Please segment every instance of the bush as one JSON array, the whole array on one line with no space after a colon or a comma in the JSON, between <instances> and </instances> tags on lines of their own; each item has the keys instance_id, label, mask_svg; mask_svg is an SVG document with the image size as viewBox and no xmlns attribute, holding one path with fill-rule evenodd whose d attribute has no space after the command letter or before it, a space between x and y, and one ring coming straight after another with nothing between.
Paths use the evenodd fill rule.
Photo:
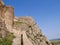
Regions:
<instances>
[{"instance_id":1,"label":"bush","mask_svg":"<svg viewBox=\"0 0 60 45\"><path fill-rule=\"evenodd\" d=\"M12 45L12 41L14 37L13 33L8 33L6 37L3 39L4 38L0 38L0 45Z\"/></svg>"}]
</instances>

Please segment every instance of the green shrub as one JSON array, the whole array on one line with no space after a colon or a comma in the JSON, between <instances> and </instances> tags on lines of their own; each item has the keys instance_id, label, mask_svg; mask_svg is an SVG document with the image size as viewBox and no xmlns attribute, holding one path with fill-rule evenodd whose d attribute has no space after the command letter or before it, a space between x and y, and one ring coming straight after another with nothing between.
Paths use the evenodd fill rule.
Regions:
<instances>
[{"instance_id":1,"label":"green shrub","mask_svg":"<svg viewBox=\"0 0 60 45\"><path fill-rule=\"evenodd\" d=\"M0 38L0 45L12 45L12 41L14 37L13 33L8 33L6 37L3 39L4 38Z\"/></svg>"}]
</instances>

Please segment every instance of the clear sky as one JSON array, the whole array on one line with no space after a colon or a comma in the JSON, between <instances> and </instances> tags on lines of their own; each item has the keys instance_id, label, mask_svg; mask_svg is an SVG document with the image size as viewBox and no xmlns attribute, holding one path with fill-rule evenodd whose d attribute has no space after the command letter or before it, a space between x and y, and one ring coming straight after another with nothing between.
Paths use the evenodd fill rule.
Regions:
<instances>
[{"instance_id":1,"label":"clear sky","mask_svg":"<svg viewBox=\"0 0 60 45\"><path fill-rule=\"evenodd\" d=\"M15 16L32 16L37 24L40 28L42 30L43 34L47 36L48 39L53 39L60 38L60 0L3 0L6 5L11 5L15 8L14 9Z\"/></svg>"}]
</instances>

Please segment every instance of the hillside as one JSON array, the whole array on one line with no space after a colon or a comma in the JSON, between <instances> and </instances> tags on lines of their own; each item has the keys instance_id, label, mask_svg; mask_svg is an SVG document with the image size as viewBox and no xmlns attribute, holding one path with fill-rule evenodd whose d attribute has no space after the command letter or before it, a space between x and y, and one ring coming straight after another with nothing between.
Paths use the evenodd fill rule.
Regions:
<instances>
[{"instance_id":1,"label":"hillside","mask_svg":"<svg viewBox=\"0 0 60 45\"><path fill-rule=\"evenodd\" d=\"M55 45L60 45L60 39L55 39L51 40L52 44Z\"/></svg>"}]
</instances>

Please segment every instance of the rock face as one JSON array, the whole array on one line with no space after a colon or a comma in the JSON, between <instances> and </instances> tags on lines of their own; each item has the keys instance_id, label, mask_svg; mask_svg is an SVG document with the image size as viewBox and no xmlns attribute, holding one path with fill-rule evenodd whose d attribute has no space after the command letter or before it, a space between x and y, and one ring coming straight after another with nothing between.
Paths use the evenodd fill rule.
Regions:
<instances>
[{"instance_id":1,"label":"rock face","mask_svg":"<svg viewBox=\"0 0 60 45\"><path fill-rule=\"evenodd\" d=\"M4 6L4 5L0 0L0 37L4 38L6 35L7 28L6 28L4 20L2 15Z\"/></svg>"},{"instance_id":2,"label":"rock face","mask_svg":"<svg viewBox=\"0 0 60 45\"><path fill-rule=\"evenodd\" d=\"M6 29L5 24L0 18L0 39L2 37L3 39L6 35L7 27Z\"/></svg>"},{"instance_id":3,"label":"rock face","mask_svg":"<svg viewBox=\"0 0 60 45\"><path fill-rule=\"evenodd\" d=\"M6 30L14 34L15 38L13 39L13 42L12 45L52 45L48 39L42 34L41 29L38 27L37 24L34 22L33 18L29 16L25 16L25 17L14 17L14 10L13 7L9 6L5 6L4 3L2 1L0 1L0 37L3 37L4 38L6 34L5 32L6 32ZM5 30L5 29L7 29ZM1 36L2 35L2 36Z\"/></svg>"},{"instance_id":4,"label":"rock face","mask_svg":"<svg viewBox=\"0 0 60 45\"><path fill-rule=\"evenodd\" d=\"M18 45L17 43L16 40L19 42L21 43L19 45L21 45L22 45L21 42L22 41L21 38L21 34L23 37L23 45L46 45L52 45L48 39L43 35L41 31L37 25L34 21L32 17L29 17L28 16L19 18L15 21L14 22L14 29L15 29L20 32L18 32L19 34L18 35L20 35L19 38L16 39L15 41L16 45ZM19 36L15 36L17 37ZM15 45L14 43L13 45ZM18 39L19 40L17 40L17 39Z\"/></svg>"},{"instance_id":5,"label":"rock face","mask_svg":"<svg viewBox=\"0 0 60 45\"><path fill-rule=\"evenodd\" d=\"M14 16L14 8L10 6L5 6L3 2L1 0L0 3L0 15L1 17L4 21L8 30L9 28L11 30L13 24Z\"/></svg>"},{"instance_id":6,"label":"rock face","mask_svg":"<svg viewBox=\"0 0 60 45\"><path fill-rule=\"evenodd\" d=\"M13 9L14 11L13 7L9 6L6 7L7 9L4 16L6 17L4 17L5 21L6 27L11 30L13 23L14 16L14 12Z\"/></svg>"}]
</instances>

